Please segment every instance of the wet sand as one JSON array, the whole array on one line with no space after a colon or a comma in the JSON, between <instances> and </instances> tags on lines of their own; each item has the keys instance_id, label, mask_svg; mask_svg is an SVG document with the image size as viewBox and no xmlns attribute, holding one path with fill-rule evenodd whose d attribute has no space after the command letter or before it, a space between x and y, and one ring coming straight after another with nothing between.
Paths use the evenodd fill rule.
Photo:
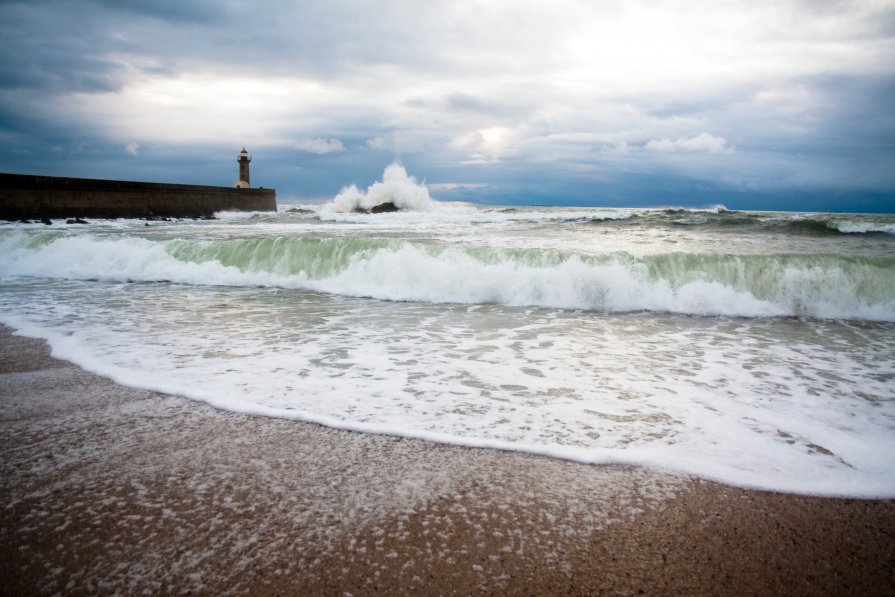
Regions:
<instances>
[{"instance_id":1,"label":"wet sand","mask_svg":"<svg viewBox=\"0 0 895 597\"><path fill-rule=\"evenodd\" d=\"M700 594L883 595L895 592L895 502L807 497L745 490L680 475L628 467L589 466L512 453L436 445L418 441L345 432L297 422L236 415L184 399L122 387L50 356L44 342L18 337L0 327L0 499L0 593L305 594L417 593L422 594Z\"/></svg>"}]
</instances>

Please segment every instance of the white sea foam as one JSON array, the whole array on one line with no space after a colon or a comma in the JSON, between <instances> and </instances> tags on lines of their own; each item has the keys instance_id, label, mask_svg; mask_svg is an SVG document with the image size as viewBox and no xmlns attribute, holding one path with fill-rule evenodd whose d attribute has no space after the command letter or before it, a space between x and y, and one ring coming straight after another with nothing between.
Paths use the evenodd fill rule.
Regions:
<instances>
[{"instance_id":1,"label":"white sea foam","mask_svg":"<svg viewBox=\"0 0 895 597\"><path fill-rule=\"evenodd\" d=\"M887 237L799 233L794 242L777 230L757 238L651 225L644 215L621 221L568 220L573 210L475 210L461 214L410 212L365 218L368 224L318 220L307 214L113 228L98 223L80 227L9 226L0 231L0 321L50 341L56 354L125 384L182 395L235 411L312 421L341 428L536 453L593 463L629 463L674 469L742 485L808 493L895 497L895 424L894 355L895 281Z\"/></svg>"},{"instance_id":2,"label":"white sea foam","mask_svg":"<svg viewBox=\"0 0 895 597\"><path fill-rule=\"evenodd\" d=\"M40 303L41 290L22 305L3 304L3 322L32 335L48 338L56 354L124 384L194 398L232 411L304 420L356 431L401 435L445 443L521 451L591 463L629 463L683 471L739 485L829 495L895 496L895 470L888 455L895 449L895 392L885 380L895 374L894 365L872 358L875 351L892 351L892 340L885 333L833 323L808 326L792 320L725 321L629 316L621 318L481 307L470 309L403 305L305 295L260 298L241 290L185 290L173 292L148 285L99 289L83 296L69 288L66 302ZM846 345L841 342L860 330L867 345Z\"/></svg>"},{"instance_id":3,"label":"white sea foam","mask_svg":"<svg viewBox=\"0 0 895 597\"><path fill-rule=\"evenodd\" d=\"M219 220L226 221L230 221L249 220L255 218L269 216L271 212L261 211L222 211L214 213L214 217Z\"/></svg>"}]
</instances>

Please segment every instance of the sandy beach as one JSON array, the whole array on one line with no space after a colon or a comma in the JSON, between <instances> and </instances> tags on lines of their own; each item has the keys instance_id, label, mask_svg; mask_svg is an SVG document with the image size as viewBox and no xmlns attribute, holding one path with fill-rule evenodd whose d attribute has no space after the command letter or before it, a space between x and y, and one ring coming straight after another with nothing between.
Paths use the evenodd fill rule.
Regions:
<instances>
[{"instance_id":1,"label":"sandy beach","mask_svg":"<svg viewBox=\"0 0 895 597\"><path fill-rule=\"evenodd\" d=\"M16 336L4 327L0 331L0 405L2 458L0 536L0 591L4 594L362 594L387 593L452 594L706 594L879 595L895 593L895 501L816 498L746 490L680 475L628 467L590 466L512 453L445 446L397 438L345 432L297 422L232 414L181 398L122 387L50 356L44 342Z\"/></svg>"}]
</instances>

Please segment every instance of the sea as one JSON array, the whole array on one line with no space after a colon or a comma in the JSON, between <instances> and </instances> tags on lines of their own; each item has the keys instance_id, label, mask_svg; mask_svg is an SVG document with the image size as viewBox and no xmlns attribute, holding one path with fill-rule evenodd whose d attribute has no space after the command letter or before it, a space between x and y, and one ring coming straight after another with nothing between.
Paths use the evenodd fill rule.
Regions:
<instances>
[{"instance_id":1,"label":"sea","mask_svg":"<svg viewBox=\"0 0 895 597\"><path fill-rule=\"evenodd\" d=\"M592 464L627 464L683 473L739 486L814 495L895 498L895 215L734 211L719 205L703 209L491 206L437 201L398 165L366 190L349 187L328 202L281 204L277 213L222 213L212 220L96 220L86 223L0 223L0 321L21 334L48 340L54 355L125 385L181 396L235 412L305 421L337 428L475 447L517 451ZM403 211L372 214L357 211L389 200Z\"/></svg>"}]
</instances>

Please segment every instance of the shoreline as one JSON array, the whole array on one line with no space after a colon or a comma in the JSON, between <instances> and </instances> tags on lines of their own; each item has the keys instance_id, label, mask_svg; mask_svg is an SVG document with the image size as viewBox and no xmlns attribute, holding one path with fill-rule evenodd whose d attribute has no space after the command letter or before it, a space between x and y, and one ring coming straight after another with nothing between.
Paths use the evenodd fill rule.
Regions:
<instances>
[{"instance_id":1,"label":"shoreline","mask_svg":"<svg viewBox=\"0 0 895 597\"><path fill-rule=\"evenodd\" d=\"M891 594L895 585L895 501L812 497L742 489L687 476L625 466L594 466L518 453L432 444L422 441L341 431L301 422L235 414L185 399L121 386L52 357L44 341L17 336L0 325L0 406L2 462L0 533L0 593L111 592L246 594L417 592L427 594L501 593L506 594L668 594Z\"/></svg>"}]
</instances>

